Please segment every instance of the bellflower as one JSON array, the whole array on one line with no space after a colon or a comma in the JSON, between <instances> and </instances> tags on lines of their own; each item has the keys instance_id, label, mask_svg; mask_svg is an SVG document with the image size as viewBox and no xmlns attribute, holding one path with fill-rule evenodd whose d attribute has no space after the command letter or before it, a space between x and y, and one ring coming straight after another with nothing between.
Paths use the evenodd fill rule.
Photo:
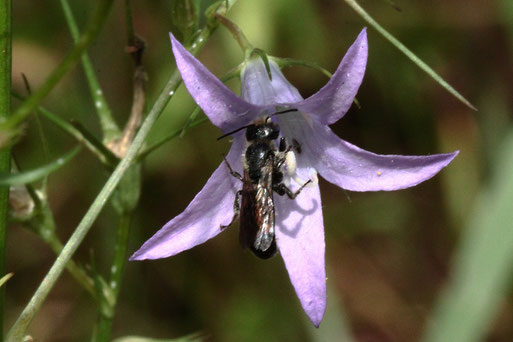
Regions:
<instances>
[{"instance_id":1,"label":"bellflower","mask_svg":"<svg viewBox=\"0 0 513 342\"><path fill-rule=\"evenodd\" d=\"M350 107L362 81L366 65L368 49L365 28L350 48L327 84L315 94L304 100L296 88L287 81L276 63L270 59L271 79L261 59L253 59L247 62L241 74L242 96L237 96L212 74L171 35L172 46L177 65L188 91L212 122L226 133L246 125L258 117L272 114L280 109L295 108L297 111L271 117L279 124L282 136L288 141L297 140L301 147L301 153L295 153L296 169L286 175L286 184L296 189L307 179L313 180L294 201L284 196L275 195L276 240L278 248L302 306L314 325L318 327L323 317L326 306L326 287L324 230L320 192L316 181L318 173L326 180L344 189L355 191L389 191L407 188L418 184L432 177L451 162L458 152L423 156L379 155L361 149L337 137L328 126L343 117ZM221 232L223 227L232 221L235 193L242 188L241 182L233 177L225 164L221 163L211 176L204 187L182 213L167 223L132 256L131 260L155 259L169 257L207 241ZM242 173L242 156L246 145L243 131L233 134L233 144L226 158L235 171Z\"/></svg>"}]
</instances>

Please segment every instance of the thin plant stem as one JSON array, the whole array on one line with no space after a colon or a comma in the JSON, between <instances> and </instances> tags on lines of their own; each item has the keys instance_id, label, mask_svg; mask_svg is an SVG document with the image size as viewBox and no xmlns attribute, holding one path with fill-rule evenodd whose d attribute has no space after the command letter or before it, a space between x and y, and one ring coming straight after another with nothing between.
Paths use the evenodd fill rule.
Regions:
<instances>
[{"instance_id":1,"label":"thin plant stem","mask_svg":"<svg viewBox=\"0 0 513 342\"><path fill-rule=\"evenodd\" d=\"M54 113L42 106L38 106L37 109L40 113L58 127L73 137L91 152L98 157L101 162L111 167L117 163L118 158L90 133L85 130L79 123L71 123L63 119L58 115ZM12 96L23 101L24 97L14 92L13 91Z\"/></svg>"},{"instance_id":2,"label":"thin plant stem","mask_svg":"<svg viewBox=\"0 0 513 342\"><path fill-rule=\"evenodd\" d=\"M137 152L144 142L145 138L181 82L180 74L176 70L172 75L157 99L152 109L141 127L132 144L124 157L120 162L108 180L71 236L56 260L32 297L12 327L8 335L8 341L16 342L21 340L26 330L37 312L40 308L47 296L64 269L67 263L81 243L89 230L125 173L129 168Z\"/></svg>"},{"instance_id":3,"label":"thin plant stem","mask_svg":"<svg viewBox=\"0 0 513 342\"><path fill-rule=\"evenodd\" d=\"M123 272L125 264L127 260L126 256L131 222L133 217L133 211L127 213L121 214L119 226L117 232L116 243L114 253L114 257L113 264L111 268L111 273L110 280L109 284L112 290L113 294L116 299L119 294L120 290L120 285Z\"/></svg>"},{"instance_id":4,"label":"thin plant stem","mask_svg":"<svg viewBox=\"0 0 513 342\"><path fill-rule=\"evenodd\" d=\"M198 121L199 122L194 121L201 111L201 109L198 105L189 116L181 131L179 135L181 139L184 137L187 131L193 123L195 126L207 120L203 118ZM239 77L243 64L241 64L231 70L226 74L219 79L224 83L234 78ZM167 142L175 137L174 132L170 135L169 135L163 139L162 138L163 142Z\"/></svg>"},{"instance_id":5,"label":"thin plant stem","mask_svg":"<svg viewBox=\"0 0 513 342\"><path fill-rule=\"evenodd\" d=\"M33 222L31 229L39 235L50 247L55 254L59 256L64 246L56 234L56 227L53 215L46 201L39 204L42 206L40 208L42 217L37 221L37 226ZM96 293L94 287L94 281L88 276L86 271L72 260L69 260L66 266L67 270L76 281L94 298L96 298Z\"/></svg>"},{"instance_id":6,"label":"thin plant stem","mask_svg":"<svg viewBox=\"0 0 513 342\"><path fill-rule=\"evenodd\" d=\"M46 164L49 160L49 148L47 139L43 129L41 121L39 117L38 113L36 113L35 118L35 120L37 128L41 142L43 155L43 159ZM22 72L22 76L28 95L32 93L30 84L25 74L23 73ZM41 187L43 191L46 191L47 183L47 177L44 177L42 183L42 187Z\"/></svg>"},{"instance_id":7,"label":"thin plant stem","mask_svg":"<svg viewBox=\"0 0 513 342\"><path fill-rule=\"evenodd\" d=\"M109 342L111 338L112 323L114 319L118 297L120 290L122 276L126 260L126 255L129 238L129 232L134 210L137 206L139 201L141 178L140 165L133 165L118 185L117 194L110 199L120 216L117 232L110 278L107 286L111 291L111 298L105 298L98 308L99 321L95 330L93 340L97 342ZM146 100L145 86L147 77L142 61L142 56L145 48L144 41L135 35L131 13L130 0L126 0L125 5L127 37L127 50L131 53L135 66L133 86L133 95L132 106L129 118L124 128L121 139L115 141L115 145L109 145L112 151L123 158L141 124Z\"/></svg>"},{"instance_id":8,"label":"thin plant stem","mask_svg":"<svg viewBox=\"0 0 513 342\"><path fill-rule=\"evenodd\" d=\"M90 59L87 53L83 53L81 59L82 65L88 84L90 91L100 122L104 142L108 142L119 137L120 135L120 130L114 119L113 119L111 111L105 98L101 87L96 76ZM61 6L72 37L75 43L78 44L80 40L80 33L72 11L67 0L61 0Z\"/></svg>"},{"instance_id":9,"label":"thin plant stem","mask_svg":"<svg viewBox=\"0 0 513 342\"><path fill-rule=\"evenodd\" d=\"M138 155L137 160L142 160L146 157L152 152L159 148L159 147L180 135L183 131L183 127L175 130L166 136L149 146L144 148ZM197 126L209 120L206 116L201 118L196 120L188 124L187 128L192 128Z\"/></svg>"},{"instance_id":10,"label":"thin plant stem","mask_svg":"<svg viewBox=\"0 0 513 342\"><path fill-rule=\"evenodd\" d=\"M333 74L318 64L314 62L310 62L291 58L279 58L273 57L273 60L282 68L293 66L302 66L306 67L311 68L320 72L326 76L326 77L331 78Z\"/></svg>"},{"instance_id":11,"label":"thin plant stem","mask_svg":"<svg viewBox=\"0 0 513 342\"><path fill-rule=\"evenodd\" d=\"M181 139L182 138L183 138L193 122L195 122L196 117L198 116L201 111L201 109L198 105L189 116L181 131L179 135Z\"/></svg>"},{"instance_id":12,"label":"thin plant stem","mask_svg":"<svg viewBox=\"0 0 513 342\"><path fill-rule=\"evenodd\" d=\"M0 3L0 120L4 120L10 115L11 109L11 91L12 33L12 5L11 0L2 0ZM9 187L2 187L0 190L0 277L3 277L5 273L5 250L6 242L7 218ZM7 148L0 151L0 172L10 172L11 150ZM4 293L5 285L0 288L0 341L3 340L4 304Z\"/></svg>"},{"instance_id":13,"label":"thin plant stem","mask_svg":"<svg viewBox=\"0 0 513 342\"><path fill-rule=\"evenodd\" d=\"M375 29L386 39L399 50L416 65L425 72L451 94L458 99L458 100L471 109L477 111L477 108L474 106L438 74L429 66L419 58L410 50L405 46L372 18L355 0L342 0L348 5L370 25Z\"/></svg>"},{"instance_id":14,"label":"thin plant stem","mask_svg":"<svg viewBox=\"0 0 513 342\"><path fill-rule=\"evenodd\" d=\"M241 29L234 23L224 16L220 14L217 14L216 17L232 34L235 40L236 40L243 51L251 50L253 49L252 45L251 45Z\"/></svg>"},{"instance_id":15,"label":"thin plant stem","mask_svg":"<svg viewBox=\"0 0 513 342\"><path fill-rule=\"evenodd\" d=\"M127 248L129 237L130 226L133 218L133 211L121 214L116 238L113 263L112 262L109 284L112 296L109 300L110 311L108 309L109 315L107 315L100 313L99 321L95 333L95 337L94 341L99 342L106 342L110 341L111 332L118 296L120 291L123 272L127 259Z\"/></svg>"},{"instance_id":16,"label":"thin plant stem","mask_svg":"<svg viewBox=\"0 0 513 342\"><path fill-rule=\"evenodd\" d=\"M64 269L67 263L81 243L118 184L130 167L151 129L180 84L181 84L181 78L179 72L175 70L161 92L134 139L126 154L117 166L77 227L65 245L61 253L58 257L26 306L10 330L7 339L8 342L17 342L22 340L24 334L52 288ZM196 53L206 42L218 25L209 25L202 30L194 41L192 51ZM235 0L228 1L230 8L237 1ZM225 12L229 8L224 8Z\"/></svg>"},{"instance_id":17,"label":"thin plant stem","mask_svg":"<svg viewBox=\"0 0 513 342\"><path fill-rule=\"evenodd\" d=\"M62 251L63 245L56 233L57 229L53 214L48 203L45 189L40 190L45 194L41 195L40 196L32 184L25 184L24 186L30 198L34 204L34 212L36 213L28 222L24 222L24 225L40 237L43 241L49 245L53 252L57 255ZM66 268L75 280L94 298L96 298L93 279L88 276L86 271L72 260L70 260ZM13 164L16 169L20 170L14 154L13 156Z\"/></svg>"},{"instance_id":18,"label":"thin plant stem","mask_svg":"<svg viewBox=\"0 0 513 342\"><path fill-rule=\"evenodd\" d=\"M114 0L99 0L97 7L79 41L70 51L62 61L53 71L38 90L33 93L24 103L17 108L8 120L4 120L0 124L0 132L3 134L17 128L34 110L39 104L49 93L62 78L76 63L83 53L97 37L101 30L113 1Z\"/></svg>"}]
</instances>

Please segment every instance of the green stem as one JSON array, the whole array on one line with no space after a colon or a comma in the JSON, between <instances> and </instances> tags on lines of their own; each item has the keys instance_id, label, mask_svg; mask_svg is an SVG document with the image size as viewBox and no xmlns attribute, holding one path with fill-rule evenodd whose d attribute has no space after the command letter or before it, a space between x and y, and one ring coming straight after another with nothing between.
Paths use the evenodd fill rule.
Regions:
<instances>
[{"instance_id":1,"label":"green stem","mask_svg":"<svg viewBox=\"0 0 513 342\"><path fill-rule=\"evenodd\" d=\"M36 291L8 333L8 342L16 342L20 341L35 315L41 306L70 259L83 240L112 193L127 171L130 167L151 129L180 84L181 80L179 72L175 70L172 74L168 82L164 87L138 132L126 154L120 162L100 192L64 247L61 253L56 260ZM208 25L198 36L193 45L195 46L192 51L197 52L205 43L217 25ZM234 4L235 0L229 1L230 7Z\"/></svg>"},{"instance_id":2,"label":"green stem","mask_svg":"<svg viewBox=\"0 0 513 342\"><path fill-rule=\"evenodd\" d=\"M55 254L59 256L64 246L56 234L56 227L53 215L46 201L44 203L40 201L35 205L40 207L41 216L36 223L31 224L32 230L38 234L50 247ZM94 298L96 298L96 293L94 287L94 281L87 275L86 271L72 260L69 260L66 266L67 270L76 281ZM32 198L34 192L28 191Z\"/></svg>"},{"instance_id":3,"label":"green stem","mask_svg":"<svg viewBox=\"0 0 513 342\"><path fill-rule=\"evenodd\" d=\"M469 108L478 111L475 107L448 83L430 67L420 59L416 55L393 36L372 18L355 0L343 0L355 11L370 25L374 28L386 39L410 59L416 65L425 72L450 93Z\"/></svg>"},{"instance_id":4,"label":"green stem","mask_svg":"<svg viewBox=\"0 0 513 342\"><path fill-rule=\"evenodd\" d=\"M50 75L39 89L30 96L12 115L8 121L4 119L0 126L0 131L5 134L6 131L16 129L30 114L48 94L67 72L71 70L82 54L97 37L106 18L113 1L114 0L100 0L98 5L78 43L76 44L57 67Z\"/></svg>"},{"instance_id":5,"label":"green stem","mask_svg":"<svg viewBox=\"0 0 513 342\"><path fill-rule=\"evenodd\" d=\"M196 118L199 114L201 111L201 109L198 105L189 116L180 133L179 135L181 139L182 138L184 137L187 131L190 127L192 123L194 123ZM174 138L174 137L175 136L171 137Z\"/></svg>"},{"instance_id":6,"label":"green stem","mask_svg":"<svg viewBox=\"0 0 513 342\"><path fill-rule=\"evenodd\" d=\"M0 3L0 120L4 120L10 115L11 107L11 78L12 38L11 23L12 5L11 0L2 0ZM5 253L8 203L9 187L2 187L0 190L0 278L5 274ZM0 172L9 172L11 156L10 149L4 149L0 151ZM0 287L0 341L3 341L4 301L4 292L5 286Z\"/></svg>"},{"instance_id":7,"label":"green stem","mask_svg":"<svg viewBox=\"0 0 513 342\"><path fill-rule=\"evenodd\" d=\"M123 272L126 260L127 248L128 241L131 222L132 222L133 214L134 213L130 212L122 215L121 214L119 226L117 232L116 243L115 247L113 264L111 270L111 275L109 284L116 299L120 290L120 285Z\"/></svg>"},{"instance_id":8,"label":"green stem","mask_svg":"<svg viewBox=\"0 0 513 342\"><path fill-rule=\"evenodd\" d=\"M35 114L35 120L40 139L41 139L42 150L43 154L43 159L45 163L48 163L49 159L49 148L47 139L43 129L39 115ZM22 77L28 94L30 95L32 93L30 84L25 74L23 73L22 72ZM41 189L45 192L46 191L47 181L48 177L44 177L42 183Z\"/></svg>"},{"instance_id":9,"label":"green stem","mask_svg":"<svg viewBox=\"0 0 513 342\"><path fill-rule=\"evenodd\" d=\"M112 116L111 111L105 98L101 87L96 76L90 59L87 53L83 53L81 59L84 71L99 119L103 134L103 140L106 142L113 140L119 137L121 133L119 128ZM75 43L78 44L80 40L80 33L70 6L67 0L61 0L61 6L72 37Z\"/></svg>"},{"instance_id":10,"label":"green stem","mask_svg":"<svg viewBox=\"0 0 513 342\"><path fill-rule=\"evenodd\" d=\"M73 137L91 152L96 155L101 162L110 167L114 165L118 162L118 158L90 133L86 131L83 127L76 123L74 124L62 119L56 114L42 106L38 106L37 110L44 116L54 124ZM25 98L14 92L13 91L12 96L18 99L22 100Z\"/></svg>"},{"instance_id":11,"label":"green stem","mask_svg":"<svg viewBox=\"0 0 513 342\"><path fill-rule=\"evenodd\" d=\"M273 60L277 63L280 68L283 68L293 66L302 66L311 68L320 72L329 78L331 78L333 74L318 64L314 62L310 62L291 58L282 58L272 57Z\"/></svg>"},{"instance_id":12,"label":"green stem","mask_svg":"<svg viewBox=\"0 0 513 342\"><path fill-rule=\"evenodd\" d=\"M123 272L127 257L126 257L129 238L129 231L134 211L138 204L140 197L140 186L142 181L140 164L136 164L124 175L111 199L112 204L120 216L114 249L114 255L111 268L110 280L107 286L110 290L111 296L104 296L98 308L98 322L93 335L93 342L109 342L111 338L112 323L114 319L118 296L120 291ZM131 53L135 66L133 86L133 98L130 116L123 130L122 136L117 145L111 146L112 150L121 156L125 155L126 149L132 142L141 123L146 102L146 94L145 90L146 76L142 62L142 55L144 51L144 42L136 37L133 25L130 0L125 0L125 24L127 31L127 47L131 48Z\"/></svg>"},{"instance_id":13,"label":"green stem","mask_svg":"<svg viewBox=\"0 0 513 342\"><path fill-rule=\"evenodd\" d=\"M109 307L110 305L109 315L107 315L100 313L99 320L94 341L99 342L106 342L110 341L111 331L117 300L121 286L121 283L123 272L127 258L126 258L130 227L132 220L133 212L129 212L121 214L117 234L116 241L109 285L112 291L112 298L109 299Z\"/></svg>"},{"instance_id":14,"label":"green stem","mask_svg":"<svg viewBox=\"0 0 513 342\"><path fill-rule=\"evenodd\" d=\"M168 135L162 138L156 142L149 146L143 149L138 155L137 160L140 161L144 159L149 154L154 151L165 143L173 139L178 136L183 132L184 128L180 128L175 130ZM196 120L188 124L187 128L192 128L197 126L209 120L206 116L201 118Z\"/></svg>"},{"instance_id":15,"label":"green stem","mask_svg":"<svg viewBox=\"0 0 513 342\"><path fill-rule=\"evenodd\" d=\"M223 15L217 13L216 17L232 34L235 40L236 40L243 51L245 53L248 51L253 50L253 46L251 44L245 36L243 32L235 23L231 21Z\"/></svg>"},{"instance_id":16,"label":"green stem","mask_svg":"<svg viewBox=\"0 0 513 342\"><path fill-rule=\"evenodd\" d=\"M27 192L34 204L34 210L37 214L27 222L25 222L26 226L48 244L57 256L61 252L63 247L62 243L56 234L56 225L53 214L46 199L46 194L40 197L32 184L24 184L25 188ZM93 280L88 276L86 271L72 260L70 260L66 268L79 284L94 298L96 298L96 294ZM19 168L13 154L13 164L18 170ZM41 190L45 193L45 189Z\"/></svg>"},{"instance_id":17,"label":"green stem","mask_svg":"<svg viewBox=\"0 0 513 342\"><path fill-rule=\"evenodd\" d=\"M180 138L183 138L190 127L195 127L203 122L207 121L207 117L194 121L201 111L201 109L198 105L189 116L184 126L179 134ZM240 64L221 77L220 80L224 83L234 78L239 77L243 64ZM161 143L164 143L172 139L176 136L174 132L163 139L162 139ZM153 147L156 148L161 145ZM146 150L142 152L144 152L149 149L144 149Z\"/></svg>"},{"instance_id":18,"label":"green stem","mask_svg":"<svg viewBox=\"0 0 513 342\"><path fill-rule=\"evenodd\" d=\"M20 341L35 315L42 305L48 294L74 253L81 243L94 222L125 173L129 168L137 152L144 142L145 138L172 96L180 83L181 79L179 73L175 71L162 91L156 101L152 109L144 122L125 156L118 165L96 198L68 241L65 246L27 305L14 324L9 333L8 340L14 342Z\"/></svg>"},{"instance_id":19,"label":"green stem","mask_svg":"<svg viewBox=\"0 0 513 342\"><path fill-rule=\"evenodd\" d=\"M131 1L129 0L125 0L125 19L126 23L127 35L128 46L132 46L134 45L136 40L135 37L135 32L133 26L132 14L131 7Z\"/></svg>"}]
</instances>

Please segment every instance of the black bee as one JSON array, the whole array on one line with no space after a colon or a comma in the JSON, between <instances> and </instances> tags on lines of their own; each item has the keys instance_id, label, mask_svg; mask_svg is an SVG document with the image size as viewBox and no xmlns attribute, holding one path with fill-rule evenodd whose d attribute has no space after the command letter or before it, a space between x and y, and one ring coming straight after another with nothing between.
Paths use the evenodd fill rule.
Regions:
<instances>
[{"instance_id":1,"label":"black bee","mask_svg":"<svg viewBox=\"0 0 513 342\"><path fill-rule=\"evenodd\" d=\"M220 139L246 127L246 139L248 144L243 157L243 176L233 170L225 157L226 165L232 175L242 181L243 185L236 195L234 205L234 216L232 223L240 216L240 225L239 240L244 248L250 248L255 255L263 259L267 259L273 256L277 250L275 238L275 211L273 197L273 191L282 196L286 194L290 199L294 199L310 181L305 182L295 193L283 183L282 168L286 160L286 154L290 151L300 152L300 145L295 139L292 145L288 145L286 140L282 137L278 148L275 141L279 138L280 131L278 125L270 120L270 116L218 138ZM296 110L294 109L273 114L280 114Z\"/></svg>"}]
</instances>

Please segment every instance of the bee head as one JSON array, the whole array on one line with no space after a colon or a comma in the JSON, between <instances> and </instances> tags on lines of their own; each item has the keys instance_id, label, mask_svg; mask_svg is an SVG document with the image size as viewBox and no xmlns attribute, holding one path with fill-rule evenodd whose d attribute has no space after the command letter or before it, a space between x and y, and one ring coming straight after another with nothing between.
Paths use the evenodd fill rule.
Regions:
<instances>
[{"instance_id":1,"label":"bee head","mask_svg":"<svg viewBox=\"0 0 513 342\"><path fill-rule=\"evenodd\" d=\"M279 126L275 123L271 121L271 117L277 115L299 111L295 108L291 108L282 111L276 112L271 115L266 117L263 119L259 119L255 122L249 125L238 128L217 138L218 141L223 138L238 132L243 129L246 129L246 137L247 141L262 140L274 140L278 139L280 131Z\"/></svg>"},{"instance_id":2,"label":"bee head","mask_svg":"<svg viewBox=\"0 0 513 342\"><path fill-rule=\"evenodd\" d=\"M247 126L246 133L246 137L247 141L262 140L274 140L278 139L280 131L278 125L271 121L268 116L263 122L258 122Z\"/></svg>"}]
</instances>

